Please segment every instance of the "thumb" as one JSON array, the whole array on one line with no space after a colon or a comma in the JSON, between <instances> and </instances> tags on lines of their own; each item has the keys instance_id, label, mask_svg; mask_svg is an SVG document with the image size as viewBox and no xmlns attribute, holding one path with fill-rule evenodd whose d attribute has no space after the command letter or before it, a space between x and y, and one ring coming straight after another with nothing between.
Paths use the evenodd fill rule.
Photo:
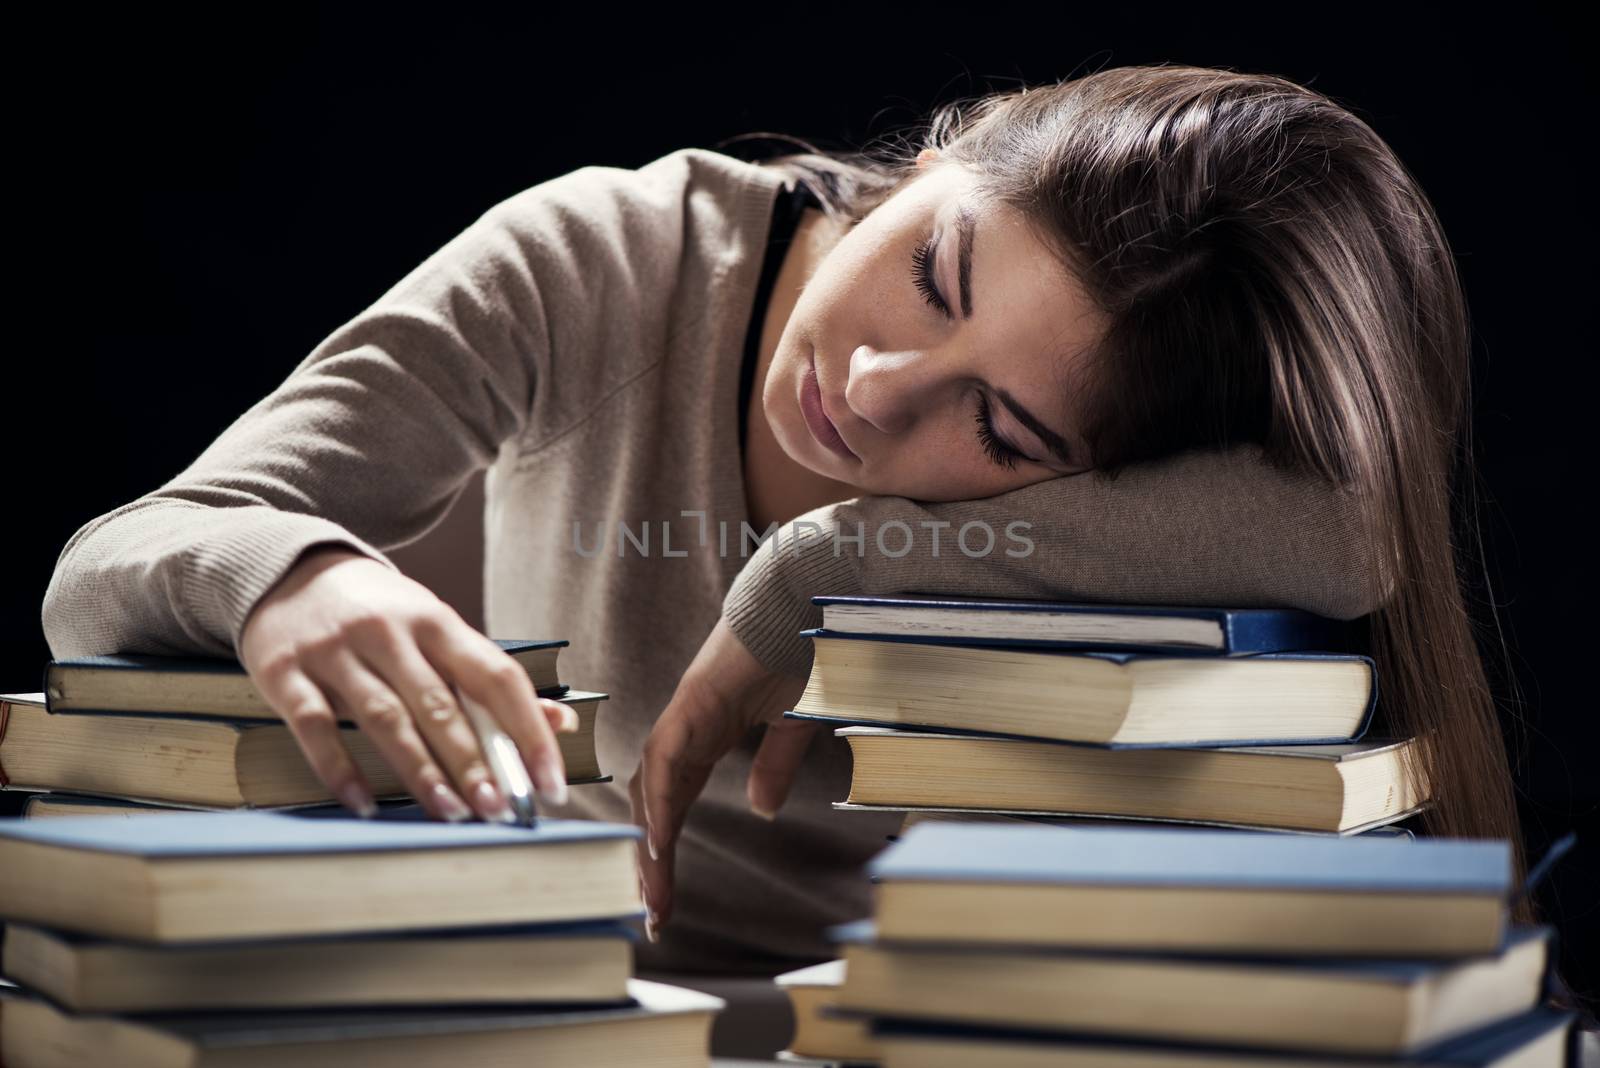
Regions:
<instances>
[{"instance_id":1,"label":"thumb","mask_svg":"<svg viewBox=\"0 0 1600 1068\"><path fill-rule=\"evenodd\" d=\"M790 719L779 719L770 724L753 760L747 786L747 797L752 810L765 819L772 820L788 796L804 757L819 726L817 723Z\"/></svg>"}]
</instances>

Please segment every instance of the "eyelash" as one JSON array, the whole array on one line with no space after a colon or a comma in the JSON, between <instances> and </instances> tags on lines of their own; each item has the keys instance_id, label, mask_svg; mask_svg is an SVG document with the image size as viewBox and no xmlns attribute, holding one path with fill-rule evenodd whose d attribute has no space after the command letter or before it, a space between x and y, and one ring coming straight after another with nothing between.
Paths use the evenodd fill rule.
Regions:
<instances>
[{"instance_id":1,"label":"eyelash","mask_svg":"<svg viewBox=\"0 0 1600 1068\"><path fill-rule=\"evenodd\" d=\"M995 435L988 401L986 396L980 392L976 420L978 424L978 437L992 462L999 466L1014 470L1018 461L1028 458L1004 443Z\"/></svg>"},{"instance_id":2,"label":"eyelash","mask_svg":"<svg viewBox=\"0 0 1600 1068\"><path fill-rule=\"evenodd\" d=\"M913 281L927 302L947 318L951 318L951 311L938 292L933 279L932 251L934 238L930 237L917 246L913 253Z\"/></svg>"}]
</instances>

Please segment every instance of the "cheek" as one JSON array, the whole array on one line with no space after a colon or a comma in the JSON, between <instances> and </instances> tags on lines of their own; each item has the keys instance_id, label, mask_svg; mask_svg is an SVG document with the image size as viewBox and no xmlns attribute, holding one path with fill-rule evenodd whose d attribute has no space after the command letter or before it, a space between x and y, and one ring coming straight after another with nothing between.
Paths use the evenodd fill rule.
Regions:
<instances>
[{"instance_id":1,"label":"cheek","mask_svg":"<svg viewBox=\"0 0 1600 1068\"><path fill-rule=\"evenodd\" d=\"M1009 488L1008 479L1016 476L993 465L975 444L966 437L967 422L954 414L935 422L927 421L913 434L900 440L875 473L882 483L874 492L938 501L973 499L993 495Z\"/></svg>"},{"instance_id":2,"label":"cheek","mask_svg":"<svg viewBox=\"0 0 1600 1068\"><path fill-rule=\"evenodd\" d=\"M910 286L909 268L896 272L897 253L862 249L858 251L836 248L807 283L797 307L807 318L832 334L836 345L887 344L904 332Z\"/></svg>"}]
</instances>

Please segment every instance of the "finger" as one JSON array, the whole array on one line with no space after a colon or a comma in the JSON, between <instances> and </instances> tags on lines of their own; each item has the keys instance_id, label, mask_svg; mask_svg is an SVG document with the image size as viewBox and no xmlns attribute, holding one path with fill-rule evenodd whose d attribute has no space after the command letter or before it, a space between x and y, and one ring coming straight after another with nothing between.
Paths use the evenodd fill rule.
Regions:
<instances>
[{"instance_id":1,"label":"finger","mask_svg":"<svg viewBox=\"0 0 1600 1068\"><path fill-rule=\"evenodd\" d=\"M420 628L418 635L423 654L446 676L452 678L461 691L484 706L516 744L540 797L554 805L567 802L566 772L559 745L532 682L524 668L496 644L469 627L446 629Z\"/></svg>"},{"instance_id":2,"label":"finger","mask_svg":"<svg viewBox=\"0 0 1600 1068\"><path fill-rule=\"evenodd\" d=\"M676 847L682 821L671 824L649 816L647 810L645 847L639 851L639 864L648 914L648 930L657 930L669 920L673 912L675 900L675 869ZM636 779L639 785L639 803L648 810L650 774L642 764Z\"/></svg>"},{"instance_id":3,"label":"finger","mask_svg":"<svg viewBox=\"0 0 1600 1068\"><path fill-rule=\"evenodd\" d=\"M700 726L679 706L669 706L644 746L638 777L641 804L645 820L649 860L643 866L650 903L659 923L665 923L672 913L676 843L693 801L700 795L716 761L732 747L732 739L710 726Z\"/></svg>"},{"instance_id":4,"label":"finger","mask_svg":"<svg viewBox=\"0 0 1600 1068\"><path fill-rule=\"evenodd\" d=\"M773 820L787 797L818 727L818 723L788 719L780 719L770 724L753 760L747 784L747 798L753 811L767 820Z\"/></svg>"},{"instance_id":5,"label":"finger","mask_svg":"<svg viewBox=\"0 0 1600 1068\"><path fill-rule=\"evenodd\" d=\"M553 699L540 697L538 701L552 730L557 733L574 733L579 729L580 721L577 711L566 703Z\"/></svg>"},{"instance_id":6,"label":"finger","mask_svg":"<svg viewBox=\"0 0 1600 1068\"><path fill-rule=\"evenodd\" d=\"M485 821L514 822L515 816L505 795L498 789L479 740L450 688L408 636L395 630L372 636L355 647L355 651L372 674L385 681L404 704L424 743L443 768L448 781L432 788L440 809L459 819L469 818L474 810Z\"/></svg>"},{"instance_id":7,"label":"finger","mask_svg":"<svg viewBox=\"0 0 1600 1068\"><path fill-rule=\"evenodd\" d=\"M261 673L254 681L265 699L274 708L290 730L313 771L334 797L359 816L370 818L377 810L370 788L340 740L340 731L331 704L320 688L296 667L286 667L281 670Z\"/></svg>"},{"instance_id":8,"label":"finger","mask_svg":"<svg viewBox=\"0 0 1600 1068\"><path fill-rule=\"evenodd\" d=\"M419 734L405 705L386 683L371 672L348 647L341 647L311 666L315 679L338 708L342 708L370 740L388 765L394 770L413 797L434 817L449 820L460 819L460 812L441 805L439 787L446 786L446 777Z\"/></svg>"},{"instance_id":9,"label":"finger","mask_svg":"<svg viewBox=\"0 0 1600 1068\"><path fill-rule=\"evenodd\" d=\"M645 832L635 841L636 853L636 866L639 883L639 892L647 912L645 924L647 938L652 942L658 941L658 919L647 878L647 867L656 861L647 847L648 835L641 791L642 776L638 770L629 782L629 795L632 821Z\"/></svg>"}]
</instances>

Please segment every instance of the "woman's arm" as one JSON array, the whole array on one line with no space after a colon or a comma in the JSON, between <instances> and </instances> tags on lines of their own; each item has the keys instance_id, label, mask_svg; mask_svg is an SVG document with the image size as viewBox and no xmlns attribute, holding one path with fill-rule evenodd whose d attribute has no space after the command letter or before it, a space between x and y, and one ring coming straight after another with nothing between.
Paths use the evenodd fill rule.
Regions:
<instances>
[{"instance_id":1,"label":"woman's arm","mask_svg":"<svg viewBox=\"0 0 1600 1068\"><path fill-rule=\"evenodd\" d=\"M821 625L821 609L810 604L812 595L912 592L1133 603L1294 607L1345 620L1365 615L1381 602L1355 496L1319 479L1269 466L1255 445L1220 452L1194 452L1130 467L1113 480L1092 473L1048 480L982 500L925 504L894 496L856 498L818 508L799 517L754 553L724 598L724 618L735 634L765 668L801 679L810 671L811 643L798 632ZM976 524L967 533L968 556L956 540L963 524ZM993 547L985 554L986 528L994 533Z\"/></svg>"},{"instance_id":2,"label":"woman's arm","mask_svg":"<svg viewBox=\"0 0 1600 1068\"><path fill-rule=\"evenodd\" d=\"M825 506L799 516L753 554L725 597L723 614L653 727L629 786L634 817L646 835L639 856L651 931L672 916L675 844L689 809L719 760L754 726L766 726L747 781L751 810L771 818L785 800L818 725L780 718L804 691L812 660L812 642L798 632L821 624L821 609L809 603L813 595L912 592L1133 603L1296 607L1347 620L1376 609L1384 598L1366 545L1359 499L1321 480L1280 470L1266 463L1258 447L1244 446L1221 452L1196 452L1129 468L1113 480L1092 473L1049 480L983 500L927 503L891 496L861 497ZM965 553L958 535L970 523Z\"/></svg>"},{"instance_id":3,"label":"woman's arm","mask_svg":"<svg viewBox=\"0 0 1600 1068\"><path fill-rule=\"evenodd\" d=\"M501 456L531 455L595 411L607 395L663 358L686 305L704 308L708 277L736 259L748 214L730 214L724 205L760 209L768 188L687 148L638 169L586 167L540 184L496 206L314 350L272 393L245 412L185 470L159 488L84 525L62 551L43 603L43 625L54 657L128 651L236 656L295 737L324 785L356 811L371 810L371 796L339 739L336 716L354 718L415 797L438 816L509 816L456 699L457 692L487 705L516 742L542 795L559 800L565 779L551 725L576 725L569 708L538 699L524 670L429 591L399 573L382 551L415 539L440 520L474 471Z\"/></svg>"},{"instance_id":4,"label":"woman's arm","mask_svg":"<svg viewBox=\"0 0 1600 1068\"><path fill-rule=\"evenodd\" d=\"M307 548L337 543L392 568L382 551L416 540L443 517L474 471L491 463L502 448L529 448L561 430L608 381L631 374L630 362L653 358L671 326L672 302L693 223L687 194L697 172L691 157L679 151L638 170L588 166L533 187L495 206L307 356L278 388L239 417L190 466L156 489L83 525L63 548L44 599L41 622L56 657L123 651L237 656L241 627L251 608ZM227 360L227 338L217 339L219 359Z\"/></svg>"}]
</instances>

